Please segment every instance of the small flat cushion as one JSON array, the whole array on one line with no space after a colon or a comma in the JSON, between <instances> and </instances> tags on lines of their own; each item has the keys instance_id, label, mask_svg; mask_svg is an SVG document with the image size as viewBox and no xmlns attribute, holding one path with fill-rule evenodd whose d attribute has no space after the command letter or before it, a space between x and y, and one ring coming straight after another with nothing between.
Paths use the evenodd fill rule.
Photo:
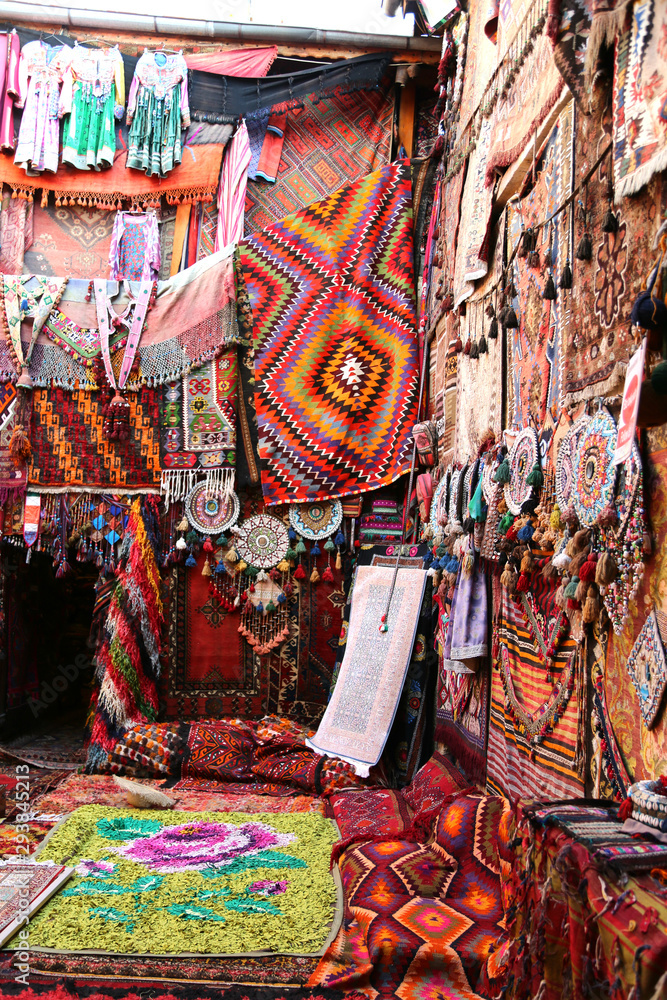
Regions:
<instances>
[{"instance_id":1,"label":"small flat cushion","mask_svg":"<svg viewBox=\"0 0 667 1000\"><path fill-rule=\"evenodd\" d=\"M377 834L400 834L411 824L411 812L399 791L386 789L343 792L333 795L331 799L335 819L339 827L341 840L362 840L366 837L371 838Z\"/></svg>"},{"instance_id":2,"label":"small flat cushion","mask_svg":"<svg viewBox=\"0 0 667 1000\"><path fill-rule=\"evenodd\" d=\"M246 728L223 723L191 723L188 737L187 748L182 767L182 777L191 777L207 778L211 780L243 782L253 781L252 767L255 741Z\"/></svg>"},{"instance_id":3,"label":"small flat cushion","mask_svg":"<svg viewBox=\"0 0 667 1000\"><path fill-rule=\"evenodd\" d=\"M322 757L305 748L292 747L288 744L278 744L273 754L264 753L251 768L252 772L255 777L271 782L276 782L291 785L311 792L315 790L316 772Z\"/></svg>"},{"instance_id":4,"label":"small flat cushion","mask_svg":"<svg viewBox=\"0 0 667 1000\"><path fill-rule=\"evenodd\" d=\"M127 730L108 756L109 769L114 773L150 776L164 776L176 774L183 750L183 742L178 732L178 724L171 723L151 724L138 723Z\"/></svg>"},{"instance_id":5,"label":"small flat cushion","mask_svg":"<svg viewBox=\"0 0 667 1000\"><path fill-rule=\"evenodd\" d=\"M430 812L440 807L446 798L456 792L462 790L469 785L465 778L457 768L441 753L435 752L430 759L417 773L410 784L402 790L403 797L415 814Z\"/></svg>"}]
</instances>

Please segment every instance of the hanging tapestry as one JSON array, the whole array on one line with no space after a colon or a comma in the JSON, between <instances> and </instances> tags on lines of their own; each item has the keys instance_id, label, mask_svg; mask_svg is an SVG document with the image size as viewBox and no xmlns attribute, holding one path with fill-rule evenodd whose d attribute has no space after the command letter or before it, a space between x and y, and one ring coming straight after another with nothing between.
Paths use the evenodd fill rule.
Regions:
<instances>
[{"instance_id":1,"label":"hanging tapestry","mask_svg":"<svg viewBox=\"0 0 667 1000\"><path fill-rule=\"evenodd\" d=\"M467 44L464 44L464 72L459 114L461 133L477 109L495 69L498 59L497 49L484 33L484 23L486 19L486 3L480 2L469 6L469 20L467 36ZM507 2L503 6L511 6Z\"/></svg>"},{"instance_id":2,"label":"hanging tapestry","mask_svg":"<svg viewBox=\"0 0 667 1000\"><path fill-rule=\"evenodd\" d=\"M663 613L652 610L640 632L627 662L627 668L636 690L640 705L643 721L650 730L655 723L660 710L663 697L667 683L667 662L661 634L667 634L667 619Z\"/></svg>"},{"instance_id":3,"label":"hanging tapestry","mask_svg":"<svg viewBox=\"0 0 667 1000\"><path fill-rule=\"evenodd\" d=\"M389 158L393 112L393 87L381 87L376 90L363 90L344 95L331 94L322 99L305 98L301 109L288 110L278 173L275 184L248 181L245 208L245 234L249 235L265 228L289 215L331 195L341 187L348 185L385 165Z\"/></svg>"},{"instance_id":4,"label":"hanging tapestry","mask_svg":"<svg viewBox=\"0 0 667 1000\"><path fill-rule=\"evenodd\" d=\"M635 781L653 778L662 772L664 761L667 757L667 727L664 723L665 715L665 698L661 699L653 726L649 729L642 719L641 700L631 677L628 666L646 620L646 609L655 608L659 630L667 607L664 595L667 576L667 452L663 429L657 432L649 432L649 441L656 434L659 450L650 452L647 478L650 484L651 512L651 524L654 537L653 554L647 559L644 575L635 598L630 604L624 627L618 634L610 631L603 682L609 716L617 741L623 749L623 757L631 777ZM667 633L660 633L663 645L667 642Z\"/></svg>"},{"instance_id":5,"label":"hanging tapestry","mask_svg":"<svg viewBox=\"0 0 667 1000\"><path fill-rule=\"evenodd\" d=\"M667 4L662 0L640 0L632 5L630 27L617 39L614 78L614 186L617 203L624 197L638 192L654 174L667 169L667 81L664 74L664 33L667 27Z\"/></svg>"},{"instance_id":6,"label":"hanging tapestry","mask_svg":"<svg viewBox=\"0 0 667 1000\"><path fill-rule=\"evenodd\" d=\"M195 568L178 567L172 572L169 608L169 656L165 695L167 718L186 719L232 717L257 718L265 711L264 667L261 660L239 634L239 613L222 603L208 582L212 579L201 574L205 559L202 553Z\"/></svg>"},{"instance_id":7,"label":"hanging tapestry","mask_svg":"<svg viewBox=\"0 0 667 1000\"><path fill-rule=\"evenodd\" d=\"M26 252L23 266L11 273L19 273L25 269L28 273L52 274L85 279L106 278L108 274L108 258L115 215L105 210L80 206L50 205L43 207L37 202L34 206L34 236L31 246Z\"/></svg>"},{"instance_id":8,"label":"hanging tapestry","mask_svg":"<svg viewBox=\"0 0 667 1000\"><path fill-rule=\"evenodd\" d=\"M563 88L564 81L556 66L551 43L544 31L535 38L533 49L526 57L505 97L500 96L492 118L493 126L486 168L486 181L491 186L497 169L508 167L517 160L531 138L540 127L556 104Z\"/></svg>"},{"instance_id":9,"label":"hanging tapestry","mask_svg":"<svg viewBox=\"0 0 667 1000\"><path fill-rule=\"evenodd\" d=\"M197 475L206 475L210 486L232 486L236 455L236 405L238 390L237 348L233 347L225 350L217 357L200 368L194 369L180 380L162 386L160 402L160 447L163 487L169 486L169 495L183 497L175 485L179 477L187 479L191 488Z\"/></svg>"},{"instance_id":10,"label":"hanging tapestry","mask_svg":"<svg viewBox=\"0 0 667 1000\"><path fill-rule=\"evenodd\" d=\"M369 768L378 762L387 739L401 694L415 639L426 577L423 570L399 569L392 592L392 569L360 566L357 570L345 651L338 679L323 719L314 737L306 743L319 753L348 760L362 776L367 776ZM379 630L385 614L387 631Z\"/></svg>"},{"instance_id":11,"label":"hanging tapestry","mask_svg":"<svg viewBox=\"0 0 667 1000\"><path fill-rule=\"evenodd\" d=\"M73 205L110 211L122 208L124 202L150 207L158 203L163 195L171 205L181 202L212 201L217 190L225 144L217 142L206 145L185 143L182 162L171 170L167 178L149 177L141 172L126 169L128 142L127 125L116 126L116 148L113 166L103 171L82 171L61 166L56 173L41 173L36 176L30 176L8 156L0 157L0 182L8 185L16 194L32 198L37 189L42 190L41 205L46 208L49 194L53 193L57 207Z\"/></svg>"},{"instance_id":12,"label":"hanging tapestry","mask_svg":"<svg viewBox=\"0 0 667 1000\"><path fill-rule=\"evenodd\" d=\"M492 118L482 118L480 131L475 148L470 153L461 203L459 233L456 251L456 259L453 288L454 307L456 307L473 293L475 281L485 276L488 269L488 230L493 199L493 190L485 185Z\"/></svg>"},{"instance_id":13,"label":"hanging tapestry","mask_svg":"<svg viewBox=\"0 0 667 1000\"><path fill-rule=\"evenodd\" d=\"M166 281L157 283L157 297L146 319L137 353L139 360L139 382L152 386L171 382L217 356L226 347L239 341L233 255L222 251L204 259ZM44 387L52 385L72 389L91 383L94 362L101 354L95 298L89 291L89 280L70 279L46 319L38 338L29 368L34 385ZM30 343L33 316L38 312L38 294L42 285L62 287L63 279L24 275L18 283L28 303L28 311L20 325L23 343ZM10 356L6 335L0 334L0 381L17 381L16 367ZM110 281L106 286L115 311L122 313L130 301L126 288ZM111 337L112 353L120 355L126 343L123 329Z\"/></svg>"},{"instance_id":14,"label":"hanging tapestry","mask_svg":"<svg viewBox=\"0 0 667 1000\"><path fill-rule=\"evenodd\" d=\"M487 770L487 787L494 792L514 798L530 796L553 799L581 796L584 790L583 763L580 728L585 724L580 712L581 684L579 643L568 627L563 637L561 608L555 603L557 583L544 581L541 562L530 576L530 588L524 604L516 602L498 585L493 599L498 602L497 638L499 642L497 666L492 675ZM541 652L542 647L549 647L556 634L560 636L553 661L553 680L546 679L550 674Z\"/></svg>"},{"instance_id":15,"label":"hanging tapestry","mask_svg":"<svg viewBox=\"0 0 667 1000\"><path fill-rule=\"evenodd\" d=\"M345 604L342 572L332 567L334 580L311 583L308 574L299 587L299 593L293 593L288 599L287 605L290 634L286 641L278 648L271 651L268 657L267 676L267 711L306 720L310 723L318 722L327 703L338 650L342 623L341 612Z\"/></svg>"},{"instance_id":16,"label":"hanging tapestry","mask_svg":"<svg viewBox=\"0 0 667 1000\"><path fill-rule=\"evenodd\" d=\"M242 245L241 256L254 314L256 396L263 494L267 504L321 500L372 490L390 483L409 470L412 451L411 428L416 421L418 375L413 273L410 183L407 164L399 161L251 237Z\"/></svg>"},{"instance_id":17,"label":"hanging tapestry","mask_svg":"<svg viewBox=\"0 0 667 1000\"><path fill-rule=\"evenodd\" d=\"M483 784L486 779L487 760L486 751L490 688L490 666L483 662L477 674L461 674L443 669L441 662L438 681L435 733L436 742L452 753L469 780Z\"/></svg>"},{"instance_id":18,"label":"hanging tapestry","mask_svg":"<svg viewBox=\"0 0 667 1000\"><path fill-rule=\"evenodd\" d=\"M555 300L543 299L546 282L550 276L557 287L561 270L570 257L569 230L566 213L560 213L552 225L534 229L537 239L534 253L539 257L515 257L513 267L514 282L519 296L514 302L520 328L508 331L510 337L514 388L514 423L524 426L532 415L539 428L544 423L547 408L559 400L561 355L560 338L561 313L568 310L569 292L562 292ZM536 184L528 195L508 209L510 246L516 246L523 231L536 227L551 214L570 193L572 180L573 108L571 102L549 137L537 166ZM544 266L551 252L551 267Z\"/></svg>"},{"instance_id":19,"label":"hanging tapestry","mask_svg":"<svg viewBox=\"0 0 667 1000\"><path fill-rule=\"evenodd\" d=\"M70 491L132 493L140 491L160 492L159 415L159 390L144 388L139 393L128 393L130 438L126 441L109 440L103 433L105 399L102 394L79 390L68 392L61 389L33 389L31 442L32 458L28 473L29 486L47 492L66 492Z\"/></svg>"},{"instance_id":20,"label":"hanging tapestry","mask_svg":"<svg viewBox=\"0 0 667 1000\"><path fill-rule=\"evenodd\" d=\"M643 198L625 198L617 208L610 203L610 157L606 156L584 190L578 196L587 211L587 222L577 218L574 238L575 258L571 259L573 278L570 309L562 316L563 344L562 357L564 405L570 407L576 403L600 396L611 396L622 391L626 365L633 343L630 333L630 314L636 294L645 286L646 277L654 264L653 238L667 207L667 187L663 175L652 178ZM588 136L579 128L576 134L576 163L588 162L592 164L611 144L611 119L607 113L600 126L590 119ZM616 232L602 232L602 223L608 210L612 210L618 226ZM591 244L591 259L577 260L577 251L586 234Z\"/></svg>"},{"instance_id":21,"label":"hanging tapestry","mask_svg":"<svg viewBox=\"0 0 667 1000\"><path fill-rule=\"evenodd\" d=\"M25 465L16 466L11 456L9 446L16 426L19 421L19 415L20 401L16 387L10 382L0 383L0 503L4 503L10 495L24 492L27 485L27 469Z\"/></svg>"},{"instance_id":22,"label":"hanging tapestry","mask_svg":"<svg viewBox=\"0 0 667 1000\"><path fill-rule=\"evenodd\" d=\"M461 202L466 172L467 161L465 159L460 167L446 183L442 192L440 222L440 237L442 272L443 291L445 295L451 294L454 283L461 210Z\"/></svg>"},{"instance_id":23,"label":"hanging tapestry","mask_svg":"<svg viewBox=\"0 0 667 1000\"><path fill-rule=\"evenodd\" d=\"M25 254L33 244L33 230L34 204L21 199L11 199L11 193L7 192L2 195L0 217L0 272L12 274L21 273L24 267Z\"/></svg>"},{"instance_id":24,"label":"hanging tapestry","mask_svg":"<svg viewBox=\"0 0 667 1000\"><path fill-rule=\"evenodd\" d=\"M554 60L560 73L576 100L580 108L586 113L588 109L589 97L584 85L584 61L590 32L592 0L559 0L560 14L555 20L552 31L549 30L549 18L547 24L547 31L554 47Z\"/></svg>"},{"instance_id":25,"label":"hanging tapestry","mask_svg":"<svg viewBox=\"0 0 667 1000\"><path fill-rule=\"evenodd\" d=\"M42 852L42 859L53 861L67 857L75 868L75 876L30 922L32 947L80 953L90 941L103 953L158 955L202 954L235 956L254 952L319 954L337 931L343 909L337 906L337 887L329 868L330 849L337 836L332 822L319 815L304 813L238 815L234 813L179 812L164 810L141 811L90 805L79 808L54 833Z\"/></svg>"}]
</instances>

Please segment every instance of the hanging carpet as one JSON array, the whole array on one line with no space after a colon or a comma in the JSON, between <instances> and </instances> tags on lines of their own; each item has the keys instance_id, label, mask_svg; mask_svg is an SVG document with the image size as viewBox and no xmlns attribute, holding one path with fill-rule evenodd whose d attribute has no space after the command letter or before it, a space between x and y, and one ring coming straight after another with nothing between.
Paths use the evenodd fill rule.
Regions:
<instances>
[{"instance_id":1,"label":"hanging carpet","mask_svg":"<svg viewBox=\"0 0 667 1000\"><path fill-rule=\"evenodd\" d=\"M487 761L486 755L490 689L490 671L487 663L482 663L476 674L462 674L440 667L436 708L435 740L453 754L458 764L471 781L484 783L486 777Z\"/></svg>"},{"instance_id":2,"label":"hanging carpet","mask_svg":"<svg viewBox=\"0 0 667 1000\"><path fill-rule=\"evenodd\" d=\"M313 203L329 196L341 187L348 185L385 165L389 157L393 111L393 88L383 87L341 95L331 95L319 100L305 97L302 108L288 111L278 173L275 184L248 181L245 209L245 234L249 235Z\"/></svg>"},{"instance_id":3,"label":"hanging carpet","mask_svg":"<svg viewBox=\"0 0 667 1000\"><path fill-rule=\"evenodd\" d=\"M256 397L263 494L267 504L327 499L368 491L390 483L409 470L412 447L411 428L417 417L418 374L412 251L411 190L408 164L399 161L247 239L240 252L254 314Z\"/></svg>"},{"instance_id":4,"label":"hanging carpet","mask_svg":"<svg viewBox=\"0 0 667 1000\"><path fill-rule=\"evenodd\" d=\"M109 272L109 252L114 221L114 214L104 210L77 205L69 206L56 206L52 204L43 207L38 203L33 205L34 235L30 248L26 250L22 268L6 269L6 273L45 273L83 279L106 278Z\"/></svg>"},{"instance_id":5,"label":"hanging carpet","mask_svg":"<svg viewBox=\"0 0 667 1000\"><path fill-rule=\"evenodd\" d=\"M362 776L368 775L368 769L379 761L396 712L416 635L426 575L422 570L399 569L392 594L393 569L360 566L357 571L344 657L333 693L317 733L306 743L319 753L348 760ZM390 595L391 599L387 621L388 631L380 632L380 626Z\"/></svg>"}]
</instances>

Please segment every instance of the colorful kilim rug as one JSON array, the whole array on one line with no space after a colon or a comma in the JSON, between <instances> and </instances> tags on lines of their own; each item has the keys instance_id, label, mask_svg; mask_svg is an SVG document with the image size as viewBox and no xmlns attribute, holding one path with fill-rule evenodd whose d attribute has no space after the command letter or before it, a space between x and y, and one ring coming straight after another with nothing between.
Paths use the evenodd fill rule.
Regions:
<instances>
[{"instance_id":1,"label":"colorful kilim rug","mask_svg":"<svg viewBox=\"0 0 667 1000\"><path fill-rule=\"evenodd\" d=\"M583 795L583 760L579 759L580 726L585 725L579 711L580 687L580 650L569 629L556 650L553 681L545 680L547 671L533 636L534 626L538 627L543 638L551 636L562 610L555 604L556 585L543 581L540 565L531 575L527 606L535 624L531 625L527 612L507 595L506 589L497 585L494 603L499 600L497 630L500 648L497 665L492 674L487 769L487 786L489 790L515 798L530 795L555 799Z\"/></svg>"},{"instance_id":2,"label":"colorful kilim rug","mask_svg":"<svg viewBox=\"0 0 667 1000\"><path fill-rule=\"evenodd\" d=\"M250 235L317 201L326 198L340 188L385 165L389 158L393 112L393 89L389 86L375 90L364 90L345 95L329 95L320 100L305 99L302 108L288 111L278 176L275 184L248 181L245 210L245 234Z\"/></svg>"},{"instance_id":3,"label":"colorful kilim rug","mask_svg":"<svg viewBox=\"0 0 667 1000\"><path fill-rule=\"evenodd\" d=\"M169 609L169 661L166 693L167 717L185 719L232 716L257 717L264 711L265 692L263 682L264 669L258 657L253 657L252 650L238 633L239 617L237 612L229 612L209 589L209 578L201 575L204 559L202 554L199 567L190 570L183 567L176 568L172 573Z\"/></svg>"},{"instance_id":4,"label":"colorful kilim rug","mask_svg":"<svg viewBox=\"0 0 667 1000\"><path fill-rule=\"evenodd\" d=\"M411 191L408 166L399 161L247 239L240 252L255 316L255 372L263 493L268 504L333 498L371 490L394 481L409 468L412 445L410 429L416 418L418 376L412 253Z\"/></svg>"},{"instance_id":5,"label":"colorful kilim rug","mask_svg":"<svg viewBox=\"0 0 667 1000\"><path fill-rule=\"evenodd\" d=\"M76 871L71 880L31 921L31 951L46 948L68 953L85 951L84 943L94 942L98 952L161 956L192 954L237 956L257 952L306 955L320 952L337 928L336 885L329 871L330 849L337 835L333 824L319 815L294 813L246 815L145 810L112 810L97 806L81 806L56 830L40 854L41 861L66 858Z\"/></svg>"},{"instance_id":6,"label":"colorful kilim rug","mask_svg":"<svg viewBox=\"0 0 667 1000\"><path fill-rule=\"evenodd\" d=\"M61 275L89 280L93 278L107 278L109 271L109 252L114 221L114 213L104 210L79 206L49 205L43 208L37 202L34 207L34 239L24 258L24 270L29 273Z\"/></svg>"},{"instance_id":7,"label":"colorful kilim rug","mask_svg":"<svg viewBox=\"0 0 667 1000\"><path fill-rule=\"evenodd\" d=\"M470 780L483 784L486 779L487 762L486 753L490 692L490 668L484 662L476 675L452 675L451 671L440 670L438 685L435 732L436 741L453 754L463 771ZM465 703L461 705L456 699L463 686Z\"/></svg>"},{"instance_id":8,"label":"colorful kilim rug","mask_svg":"<svg viewBox=\"0 0 667 1000\"><path fill-rule=\"evenodd\" d=\"M357 570L345 651L337 682L318 731L306 744L320 753L348 760L362 776L368 775L368 769L379 761L398 705L416 636L426 578L423 570L399 569L386 622L388 630L382 633L379 628L390 595L393 573L392 569L360 566Z\"/></svg>"},{"instance_id":9,"label":"colorful kilim rug","mask_svg":"<svg viewBox=\"0 0 667 1000\"><path fill-rule=\"evenodd\" d=\"M236 446L236 405L238 390L237 348L233 347L225 350L216 358L186 375L179 381L164 385L161 390L160 411L160 448L162 469L168 472L189 471L205 473L213 469L235 468Z\"/></svg>"},{"instance_id":10,"label":"colorful kilim rug","mask_svg":"<svg viewBox=\"0 0 667 1000\"><path fill-rule=\"evenodd\" d=\"M357 845L343 855L341 867L347 910L345 923L309 983L357 989L372 997L467 998L496 995L481 988L480 973L489 954L498 946L504 921L497 845L499 821L508 804L498 797L460 796L441 810L433 842L429 846L396 836L383 842Z\"/></svg>"},{"instance_id":11,"label":"colorful kilim rug","mask_svg":"<svg viewBox=\"0 0 667 1000\"><path fill-rule=\"evenodd\" d=\"M589 183L587 192L580 195L587 205L589 220L587 227L582 221L575 221L574 245L576 249L586 230L592 238L592 261L571 260L573 275L571 307L564 315L562 364L565 406L600 396L610 396L622 391L625 368L632 344L629 334L629 318L635 296L645 285L646 277L654 265L653 237L667 205L667 190L663 175L652 178L642 198L625 198L619 207L612 206L619 227L615 233L601 232L602 219L609 207L608 181L611 164L607 155ZM576 163L594 162L610 144L612 129L610 115L606 115L600 125L591 124L589 136L577 128L575 145Z\"/></svg>"},{"instance_id":12,"label":"colorful kilim rug","mask_svg":"<svg viewBox=\"0 0 667 1000\"><path fill-rule=\"evenodd\" d=\"M160 482L159 439L159 390L144 388L138 393L128 393L130 438L127 442L111 441L103 435L105 397L101 394L82 391L67 392L61 389L37 389L33 390L32 443L32 461L28 474L29 485L48 491L134 492L139 490L157 492Z\"/></svg>"},{"instance_id":13,"label":"colorful kilim rug","mask_svg":"<svg viewBox=\"0 0 667 1000\"><path fill-rule=\"evenodd\" d=\"M564 292L555 300L544 300L543 294L546 281L550 275L557 287L560 274L570 253L567 213L561 213L554 221L553 230L547 226L537 230L536 251L539 255L539 267L529 266L529 258L516 256L514 262L514 280L518 295L515 305L520 328L508 331L512 344L511 351L514 388L514 424L524 426L532 416L540 428L544 422L547 408L559 400L561 351L561 314L569 307ZM509 221L510 246L516 246L523 228L529 229L549 217L570 192L573 133L573 107L571 103L561 115L545 146L537 166L536 183L529 194L510 208ZM552 269L544 268L544 261L551 247Z\"/></svg>"},{"instance_id":14,"label":"colorful kilim rug","mask_svg":"<svg viewBox=\"0 0 667 1000\"><path fill-rule=\"evenodd\" d=\"M614 80L614 184L616 199L636 193L647 183L654 174L667 168L667 85L664 74L664 34L667 27L667 4L662 0L642 0L633 4L629 29L619 37L616 48Z\"/></svg>"},{"instance_id":15,"label":"colorful kilim rug","mask_svg":"<svg viewBox=\"0 0 667 1000\"><path fill-rule=\"evenodd\" d=\"M0 502L4 502L10 493L24 492L27 484L27 470L25 466L16 467L10 455L9 447L13 433L19 417L18 411L20 403L15 386L10 382L0 383Z\"/></svg>"},{"instance_id":16,"label":"colorful kilim rug","mask_svg":"<svg viewBox=\"0 0 667 1000\"><path fill-rule=\"evenodd\" d=\"M564 81L555 63L552 45L546 34L542 33L535 39L532 51L526 58L505 98L498 101L493 117L493 129L487 161L487 182L492 183L496 169L507 167L514 163L557 102L564 85Z\"/></svg>"},{"instance_id":17,"label":"colorful kilim rug","mask_svg":"<svg viewBox=\"0 0 667 1000\"><path fill-rule=\"evenodd\" d=\"M560 19L551 38L554 49L554 60L561 75L581 108L586 111L588 107L588 96L585 89L583 67L591 24L591 0L559 0L560 12Z\"/></svg>"},{"instance_id":18,"label":"colorful kilim rug","mask_svg":"<svg viewBox=\"0 0 667 1000\"><path fill-rule=\"evenodd\" d=\"M635 781L653 778L663 772L663 762L667 756L667 727L665 723L665 700L664 695L654 725L649 730L642 719L639 697L628 669L632 651L644 625L647 608L656 608L659 624L666 607L663 595L667 576L666 542L667 538L667 443L664 427L655 433L660 450L653 451L649 458L651 509L651 523L654 539L653 555L647 560L644 574L635 599L630 605L629 612L621 634L610 633L602 684L607 708L615 736L623 751L623 757L631 777ZM667 637L662 635L663 644Z\"/></svg>"},{"instance_id":19,"label":"colorful kilim rug","mask_svg":"<svg viewBox=\"0 0 667 1000\"><path fill-rule=\"evenodd\" d=\"M53 769L58 772L62 769L75 770L85 762L85 753L83 747L83 731L80 722L55 725L41 734L28 734L6 743L1 743L0 748L36 767Z\"/></svg>"}]
</instances>

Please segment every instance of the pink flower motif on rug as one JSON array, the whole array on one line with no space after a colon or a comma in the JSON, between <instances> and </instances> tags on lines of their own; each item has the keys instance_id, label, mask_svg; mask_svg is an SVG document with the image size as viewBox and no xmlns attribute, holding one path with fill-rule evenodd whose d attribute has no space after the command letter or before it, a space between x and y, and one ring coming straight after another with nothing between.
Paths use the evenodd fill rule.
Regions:
<instances>
[{"instance_id":1,"label":"pink flower motif on rug","mask_svg":"<svg viewBox=\"0 0 667 1000\"><path fill-rule=\"evenodd\" d=\"M130 860L143 864L152 871L172 873L188 870L198 870L213 867L224 868L238 859L270 849L284 846L295 840L293 833L281 834L268 825L255 822L249 822L238 826L222 823L196 821L191 823L165 827L155 834L147 837L139 837L113 849Z\"/></svg>"}]
</instances>

